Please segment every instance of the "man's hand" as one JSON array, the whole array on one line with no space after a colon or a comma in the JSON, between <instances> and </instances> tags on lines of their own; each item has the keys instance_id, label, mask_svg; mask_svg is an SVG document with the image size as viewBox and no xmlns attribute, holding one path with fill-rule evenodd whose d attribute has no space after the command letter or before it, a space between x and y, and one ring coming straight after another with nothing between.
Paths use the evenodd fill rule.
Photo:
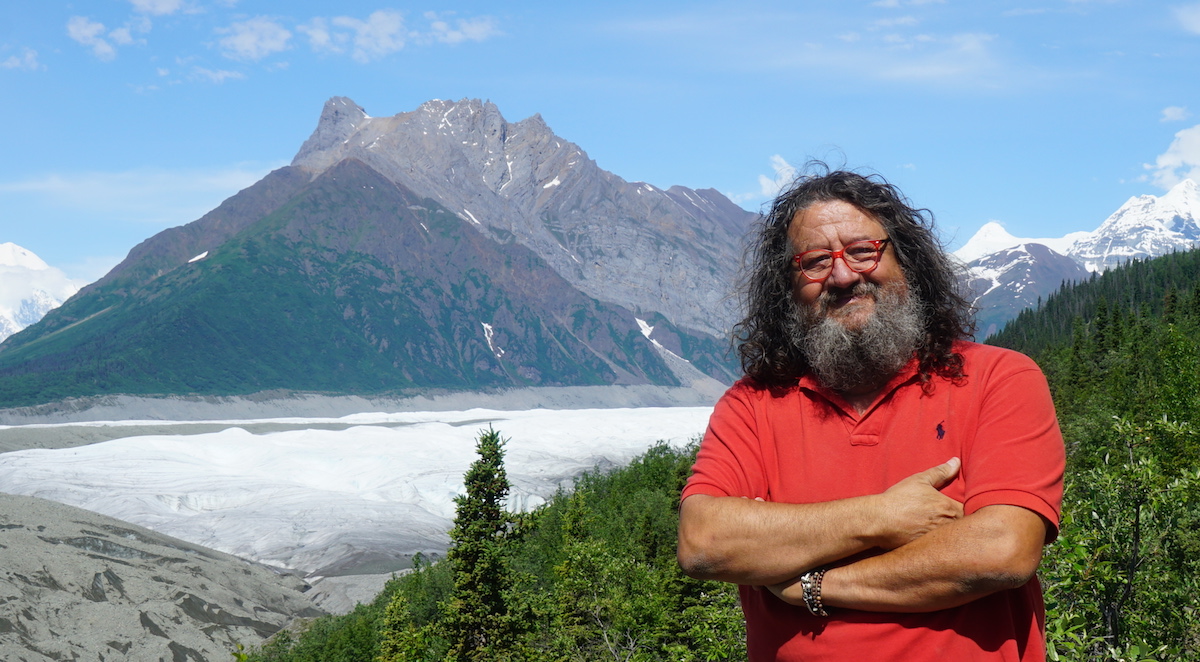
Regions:
<instances>
[{"instance_id":1,"label":"man's hand","mask_svg":"<svg viewBox=\"0 0 1200 662\"><path fill-rule=\"evenodd\" d=\"M903 546L938 527L963 517L963 504L941 493L939 489L950 483L958 475L961 464L959 458L955 457L944 463L906 478L879 495L879 513L875 519L881 524L882 530L875 536L878 547L888 550Z\"/></svg>"},{"instance_id":2,"label":"man's hand","mask_svg":"<svg viewBox=\"0 0 1200 662\"><path fill-rule=\"evenodd\" d=\"M906 544L940 526L962 517L962 505L937 490L954 479L959 470L958 458L906 478L881 494L810 504L766 503L749 499L692 495L681 504L678 557L683 570L691 576L750 585L770 585L788 580L808 570L875 548L892 549Z\"/></svg>"}]
</instances>

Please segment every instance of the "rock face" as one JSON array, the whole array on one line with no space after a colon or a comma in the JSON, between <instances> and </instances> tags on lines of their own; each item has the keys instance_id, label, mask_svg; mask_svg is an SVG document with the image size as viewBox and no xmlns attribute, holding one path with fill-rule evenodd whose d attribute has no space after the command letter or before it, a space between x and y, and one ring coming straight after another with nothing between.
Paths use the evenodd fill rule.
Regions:
<instances>
[{"instance_id":1,"label":"rock face","mask_svg":"<svg viewBox=\"0 0 1200 662\"><path fill-rule=\"evenodd\" d=\"M35 498L0 494L0 658L5 660L35 662L46 660L171 660L200 662L229 660L237 644L257 645L295 617L314 617L321 614L301 592L308 588L301 580L120 521L61 504Z\"/></svg>"},{"instance_id":2,"label":"rock face","mask_svg":"<svg viewBox=\"0 0 1200 662\"><path fill-rule=\"evenodd\" d=\"M494 104L477 100L429 101L414 111L381 118L371 117L351 100L337 96L326 103L318 127L297 153L292 165L310 169L314 176L351 157L362 161L392 181L432 199L500 241L514 241L530 248L573 286L598 299L616 303L641 314L660 313L672 322L717 336L725 334L735 320L734 302L728 297L739 260L742 237L755 215L738 207L714 190L694 190L676 186L665 191L644 183L630 183L599 168L580 147L555 135L538 115L509 124Z\"/></svg>"},{"instance_id":3,"label":"rock face","mask_svg":"<svg viewBox=\"0 0 1200 662\"><path fill-rule=\"evenodd\" d=\"M1004 249L977 259L968 264L969 273L968 288L975 296L975 304L979 310L976 316L978 337L985 338L1000 330L1006 321L1016 317L1022 309L1036 305L1040 299L1056 291L1064 281L1080 281L1087 278L1088 272L1075 261L1041 244L1028 243L1012 248Z\"/></svg>"},{"instance_id":4,"label":"rock face","mask_svg":"<svg viewBox=\"0 0 1200 662\"><path fill-rule=\"evenodd\" d=\"M576 148L553 135L537 117L509 126L491 104L430 102L413 113L372 119L346 99L334 99L293 165L277 170L193 223L159 233L133 249L119 266L38 323L0 345L0 406L18 406L111 393L235 395L274 389L366 394L420 390L599 385L652 385L709 388L716 382L730 383L739 373L722 332L731 322L730 289L741 230L753 217L714 192L631 184L599 169Z\"/></svg>"}]
</instances>

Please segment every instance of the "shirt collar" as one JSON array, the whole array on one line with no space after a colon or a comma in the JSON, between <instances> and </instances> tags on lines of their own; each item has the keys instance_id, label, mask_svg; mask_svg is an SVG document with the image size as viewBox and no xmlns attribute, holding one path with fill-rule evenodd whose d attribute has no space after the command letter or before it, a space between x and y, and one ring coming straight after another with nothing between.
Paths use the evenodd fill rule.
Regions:
<instances>
[{"instance_id":1,"label":"shirt collar","mask_svg":"<svg viewBox=\"0 0 1200 662\"><path fill-rule=\"evenodd\" d=\"M813 392L843 410L857 417L855 410L839 393L824 386L818 381L810 370L798 379L798 388ZM863 414L864 416L888 395L902 386L917 379L919 362L914 355L887 383L879 392L873 402Z\"/></svg>"}]
</instances>

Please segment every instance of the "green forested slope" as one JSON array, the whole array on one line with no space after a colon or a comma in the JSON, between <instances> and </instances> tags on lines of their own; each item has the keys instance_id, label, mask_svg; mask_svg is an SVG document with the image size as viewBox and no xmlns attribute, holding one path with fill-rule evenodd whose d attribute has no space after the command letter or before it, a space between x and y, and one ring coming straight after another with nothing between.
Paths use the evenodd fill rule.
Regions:
<instances>
[{"instance_id":1,"label":"green forested slope","mask_svg":"<svg viewBox=\"0 0 1200 662\"><path fill-rule=\"evenodd\" d=\"M300 634L284 633L243 659L266 662L390 662L402 660L745 660L744 631L734 586L717 582L700 582L683 576L675 559L678 496L694 458L695 448L675 449L660 444L622 469L584 474L570 493L561 493L533 513L516 516L487 507L508 484L495 469L495 454L484 454L465 479L469 496L460 498L449 558L432 564L422 561L415 572L391 581L371 605L361 605L348 616L322 618L305 626ZM486 433L480 447L490 442Z\"/></svg>"},{"instance_id":2,"label":"green forested slope","mask_svg":"<svg viewBox=\"0 0 1200 662\"><path fill-rule=\"evenodd\" d=\"M640 329L632 311L592 298L570 285L529 248L515 242L497 243L451 212L392 183L360 162L350 159L306 184L273 194L274 179L257 186L255 195L278 205L261 217L225 223L198 221L193 232L169 231L138 248L117 270L0 345L0 408L105 394L247 394L274 389L347 393L393 393L413 389L481 389L505 387L622 384L680 385L678 379ZM642 314L656 327L656 339L722 380L733 377L726 342L678 327L659 315ZM257 213L264 204L247 203L236 209Z\"/></svg>"},{"instance_id":3,"label":"green forested slope","mask_svg":"<svg viewBox=\"0 0 1200 662\"><path fill-rule=\"evenodd\" d=\"M1060 538L1049 550L1042 572L1047 598L1050 640L1066 660L1193 660L1200 656L1200 613L1196 608L1200 585L1200 445L1196 432L1200 402L1200 252L1193 251L1132 263L1055 294L1037 311L1027 311L989 342L1024 350L1036 358L1049 378L1068 451L1065 503Z\"/></svg>"},{"instance_id":4,"label":"green forested slope","mask_svg":"<svg viewBox=\"0 0 1200 662\"><path fill-rule=\"evenodd\" d=\"M1064 283L1059 290L1037 306L1023 311L1003 329L989 339L989 343L1013 348L1036 357L1051 346L1063 346L1071 341L1073 319L1090 321L1100 315L1102 324L1106 316L1119 313L1125 318L1132 316L1160 316L1169 293L1175 291L1175 304L1195 310L1200 303L1194 284L1200 281L1200 249L1144 260L1134 260L1121 267L1108 270L1102 274L1093 274L1089 280L1075 284ZM1190 294L1181 295L1182 290L1190 290Z\"/></svg>"}]
</instances>

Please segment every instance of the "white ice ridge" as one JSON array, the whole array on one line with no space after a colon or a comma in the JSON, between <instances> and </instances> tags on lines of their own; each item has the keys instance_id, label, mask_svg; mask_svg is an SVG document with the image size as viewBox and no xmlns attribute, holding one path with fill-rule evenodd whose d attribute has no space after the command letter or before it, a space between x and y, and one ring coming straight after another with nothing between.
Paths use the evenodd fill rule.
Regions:
<instances>
[{"instance_id":1,"label":"white ice ridge","mask_svg":"<svg viewBox=\"0 0 1200 662\"><path fill-rule=\"evenodd\" d=\"M188 260L188 263L194 263L204 259L208 256L209 252L205 251L195 256Z\"/></svg>"},{"instance_id":2,"label":"white ice ridge","mask_svg":"<svg viewBox=\"0 0 1200 662\"><path fill-rule=\"evenodd\" d=\"M331 419L282 419L235 422L239 425L276 422L313 424L315 428L256 434L235 426L220 432L191 435L149 434L67 449L31 449L0 454L0 491L41 497L89 509L193 542L273 565L313 571L368 554L444 550L454 511L453 497L463 492L462 476L473 460L476 436L491 425L506 438L506 467L513 486L509 506L518 509L534 508L583 471L598 465L623 464L662 439L678 447L703 431L712 408L664 408L502 411L479 409L455 412L366 413ZM138 425L133 420L93 425ZM171 425L162 421L142 421L147 426Z\"/></svg>"},{"instance_id":3,"label":"white ice ridge","mask_svg":"<svg viewBox=\"0 0 1200 662\"><path fill-rule=\"evenodd\" d=\"M552 187L560 185L561 183L560 179L556 175L553 180L543 185L543 189L548 189Z\"/></svg>"},{"instance_id":4,"label":"white ice ridge","mask_svg":"<svg viewBox=\"0 0 1200 662\"><path fill-rule=\"evenodd\" d=\"M482 225L476 218L469 210L464 208L463 212L464 211L471 221L477 225Z\"/></svg>"}]
</instances>

